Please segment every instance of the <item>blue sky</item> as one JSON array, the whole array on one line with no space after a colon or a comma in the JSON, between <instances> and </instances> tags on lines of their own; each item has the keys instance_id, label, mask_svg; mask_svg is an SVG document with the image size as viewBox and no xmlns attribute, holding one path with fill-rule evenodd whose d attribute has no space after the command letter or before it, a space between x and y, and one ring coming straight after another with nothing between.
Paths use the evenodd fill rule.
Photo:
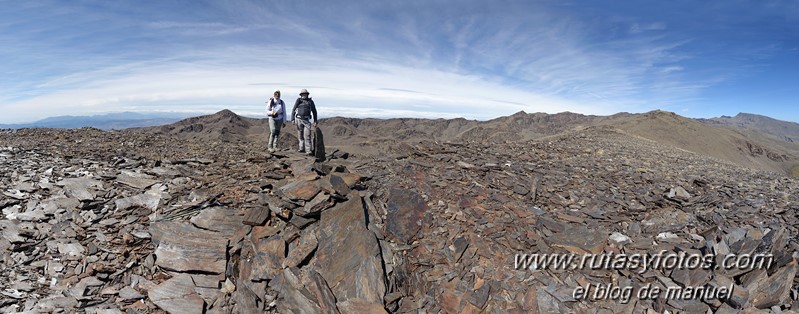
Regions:
<instances>
[{"instance_id":1,"label":"blue sky","mask_svg":"<svg viewBox=\"0 0 799 314\"><path fill-rule=\"evenodd\" d=\"M450 1L423 0L412 1L32 1L0 0L0 123L27 122L54 115L86 115L125 111L213 112L227 108L241 114L263 117L264 101L278 88L291 104L301 88L309 89L323 116L452 118L488 119L517 112L573 112L604 115L619 112L643 112L661 108L691 117L710 117L748 112L799 122L799 5L797 1Z\"/></svg>"}]
</instances>

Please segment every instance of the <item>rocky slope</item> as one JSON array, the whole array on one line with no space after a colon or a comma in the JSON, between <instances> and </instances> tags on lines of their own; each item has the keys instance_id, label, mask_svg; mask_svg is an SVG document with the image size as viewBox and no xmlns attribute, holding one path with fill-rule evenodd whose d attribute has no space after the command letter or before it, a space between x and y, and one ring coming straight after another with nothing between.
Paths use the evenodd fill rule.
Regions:
<instances>
[{"instance_id":1,"label":"rocky slope","mask_svg":"<svg viewBox=\"0 0 799 314\"><path fill-rule=\"evenodd\" d=\"M745 167L790 175L793 168L799 169L799 143L787 142L755 130L737 128L683 117L663 110L640 114L621 113L610 116L594 116L569 113L550 114L538 113L531 114L520 112L510 116L484 121L453 119L360 119L336 117L322 120L320 125L328 136L326 143L330 146L358 154L374 155L380 153L398 141L430 141L441 142L464 141L479 141L489 143L516 142L542 138L579 130L594 126L609 126L663 144L677 148L729 161ZM190 118L171 125L137 129L138 132L160 135L173 135L183 139L200 139L208 141L248 143L264 143L268 137L268 126L265 119L253 119L239 116L228 110L213 115ZM281 135L281 146L292 147L296 142L296 130L293 124L287 123Z\"/></svg>"},{"instance_id":2,"label":"rocky slope","mask_svg":"<svg viewBox=\"0 0 799 314\"><path fill-rule=\"evenodd\" d=\"M648 113L632 116L626 119L615 121L609 125L639 136L664 144L693 152L726 160L745 167L787 174L790 168L799 163L799 145L781 142L756 132L740 130L721 126L708 125L697 120L686 118L672 113L660 111L654 111Z\"/></svg>"},{"instance_id":3,"label":"rocky slope","mask_svg":"<svg viewBox=\"0 0 799 314\"><path fill-rule=\"evenodd\" d=\"M382 150L374 154L352 154L330 147L324 162L288 151L267 154L262 142L232 140L252 135L248 121L222 112L215 128L204 127L189 139L180 128L162 128L158 134L140 130L105 132L96 129L0 131L0 186L0 263L0 311L118 313L122 311L186 313L570 313L737 312L783 313L799 309L796 296L798 181L778 174L741 167L731 162L673 148L611 126L586 126L544 137L494 142L453 137L447 142L409 137L404 141L373 144ZM665 254L711 255L711 265L720 265L727 254L771 254L770 264L749 268L643 269L605 265L562 269L518 264L520 254L658 255ZM733 286L731 296L721 299L689 297L681 298L575 298L576 288L607 284L640 292L642 287L719 289ZM449 129L456 133L466 121L450 121ZM191 130L204 119L184 124ZM227 139L207 134L228 134Z\"/></svg>"},{"instance_id":4,"label":"rocky slope","mask_svg":"<svg viewBox=\"0 0 799 314\"><path fill-rule=\"evenodd\" d=\"M717 118L699 120L702 122L713 125L720 125L732 127L745 130L749 130L758 132L772 136L776 139L791 143L799 142L799 124L794 122L783 121L760 115L744 113L740 113L733 117L725 116Z\"/></svg>"}]
</instances>

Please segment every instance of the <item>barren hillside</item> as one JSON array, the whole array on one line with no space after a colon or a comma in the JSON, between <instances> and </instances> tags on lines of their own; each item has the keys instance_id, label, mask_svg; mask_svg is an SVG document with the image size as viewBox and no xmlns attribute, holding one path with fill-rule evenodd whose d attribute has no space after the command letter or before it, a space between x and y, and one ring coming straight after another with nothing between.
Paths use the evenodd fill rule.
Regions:
<instances>
[{"instance_id":1,"label":"barren hillside","mask_svg":"<svg viewBox=\"0 0 799 314\"><path fill-rule=\"evenodd\" d=\"M553 114L519 112L513 115L486 121L459 119L361 119L336 117L320 120L320 127L326 135L325 142L330 148L345 150L352 153L369 155L382 154L395 148L401 143L436 142L470 142L493 143L517 142L580 131L592 126L609 126L653 141L696 153L721 159L746 167L789 175L799 175L799 143L789 142L761 132L770 123L760 122L757 129L736 127L683 117L673 113L661 111L655 111L642 114L621 113L610 116L592 116L566 112ZM185 139L200 139L209 141L251 143L264 144L268 136L268 126L265 119L253 119L239 116L228 110L211 115L191 118L166 126L136 129L136 132L170 135ZM281 135L281 148L293 148L296 144L296 130L293 124L287 123ZM774 120L774 129L782 129L791 123Z\"/></svg>"},{"instance_id":2,"label":"barren hillside","mask_svg":"<svg viewBox=\"0 0 799 314\"><path fill-rule=\"evenodd\" d=\"M772 138L764 136L760 133L726 127L705 124L693 119L686 118L669 112L655 111L644 114L631 116L629 118L613 121L610 125L633 134L664 144L697 153L729 161L747 167L787 174L793 166L799 164L799 145L790 145L790 149Z\"/></svg>"},{"instance_id":3,"label":"barren hillside","mask_svg":"<svg viewBox=\"0 0 799 314\"><path fill-rule=\"evenodd\" d=\"M62 130L34 129L0 131L0 211L0 312L173 313L528 313L732 313L736 312L781 313L797 310L797 211L799 182L774 173L755 170L634 135L638 121L623 126L592 126L531 140L491 142L469 140L445 143L428 140L380 142L381 154L349 154L331 149L324 162L290 151L267 154L262 143L235 140L247 138L248 122L226 113L189 122L204 127L190 138L176 127L155 134L140 130L105 132L96 129ZM530 261L529 255L557 254L580 256L710 256L707 267L624 266L556 267ZM733 289L726 297L637 296L644 287L685 291ZM721 267L724 257L763 254L772 258L767 267ZM579 297L576 289L604 286L636 291L625 298ZM658 113L659 124L685 123L690 131L692 122ZM209 124L229 130L211 132Z\"/></svg>"}]
</instances>

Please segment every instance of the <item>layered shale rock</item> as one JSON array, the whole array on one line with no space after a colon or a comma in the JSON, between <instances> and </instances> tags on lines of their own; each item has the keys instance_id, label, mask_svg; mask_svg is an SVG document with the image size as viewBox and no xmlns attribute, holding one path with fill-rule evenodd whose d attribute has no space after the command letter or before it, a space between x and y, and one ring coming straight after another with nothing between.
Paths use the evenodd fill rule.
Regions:
<instances>
[{"instance_id":1,"label":"layered shale rock","mask_svg":"<svg viewBox=\"0 0 799 314\"><path fill-rule=\"evenodd\" d=\"M622 313L683 312L691 313L786 312L797 309L797 181L774 174L744 169L725 162L660 145L608 127L595 127L538 140L499 143L407 141L379 154L355 156L335 149L320 159L284 151L271 154L258 144L185 140L133 132L102 132L96 129L0 131L0 264L0 312L76 312L99 313L138 312L200 313ZM555 268L519 263L519 255L554 253L588 256L650 255L657 254L710 255L713 265L724 265L726 256L769 255L767 262L753 267L721 267L677 269L616 267L599 259L587 267ZM583 298L573 294L578 287L611 287L718 290L733 287L727 298L628 298Z\"/></svg>"}]
</instances>

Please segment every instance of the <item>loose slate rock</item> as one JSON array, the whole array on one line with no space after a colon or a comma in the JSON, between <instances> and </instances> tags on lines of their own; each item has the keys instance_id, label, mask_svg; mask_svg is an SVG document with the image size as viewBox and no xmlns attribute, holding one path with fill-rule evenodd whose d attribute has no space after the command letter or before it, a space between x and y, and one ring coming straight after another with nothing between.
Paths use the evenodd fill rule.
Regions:
<instances>
[{"instance_id":1,"label":"loose slate rock","mask_svg":"<svg viewBox=\"0 0 799 314\"><path fill-rule=\"evenodd\" d=\"M608 234L606 232L598 230L594 230L583 227L578 227L576 228L568 229L563 232L557 233L550 237L546 238L546 241L550 243L550 246L562 248L574 254L584 254L588 253L597 254L601 253L608 238Z\"/></svg>"},{"instance_id":2,"label":"loose slate rock","mask_svg":"<svg viewBox=\"0 0 799 314\"><path fill-rule=\"evenodd\" d=\"M200 228L218 232L229 240L237 230L242 227L244 217L239 210L223 207L211 207L205 209L198 215L191 218L191 223Z\"/></svg>"},{"instance_id":3,"label":"loose slate rock","mask_svg":"<svg viewBox=\"0 0 799 314\"><path fill-rule=\"evenodd\" d=\"M339 311L336 305L336 300L334 295L324 278L317 272L313 270L309 271L306 287L308 290L316 299L320 308L320 313L329 314L337 314Z\"/></svg>"},{"instance_id":4,"label":"loose slate rock","mask_svg":"<svg viewBox=\"0 0 799 314\"><path fill-rule=\"evenodd\" d=\"M282 268L292 267L296 267L310 255L313 251L317 249L318 243L317 235L312 232L306 232L302 234L299 240L299 243L294 249L290 250L288 255L282 264Z\"/></svg>"},{"instance_id":5,"label":"loose slate rock","mask_svg":"<svg viewBox=\"0 0 799 314\"><path fill-rule=\"evenodd\" d=\"M342 178L336 175L330 175L321 179L319 182L320 187L324 190L331 194L335 194L341 196L345 196L350 193L350 188Z\"/></svg>"},{"instance_id":6,"label":"loose slate rock","mask_svg":"<svg viewBox=\"0 0 799 314\"><path fill-rule=\"evenodd\" d=\"M158 208L161 200L161 196L159 194L147 192L142 194L136 195L130 197L118 199L115 202L117 210L126 210L136 206L149 209L149 210L154 211Z\"/></svg>"},{"instance_id":7,"label":"loose slate rock","mask_svg":"<svg viewBox=\"0 0 799 314\"><path fill-rule=\"evenodd\" d=\"M789 299L791 289L797 270L797 265L795 261L790 264L782 268L770 276L764 281L759 283L756 291L751 292L751 301L754 306L761 309L766 309L777 305L781 305Z\"/></svg>"},{"instance_id":8,"label":"loose slate rock","mask_svg":"<svg viewBox=\"0 0 799 314\"><path fill-rule=\"evenodd\" d=\"M318 184L314 181L296 180L280 188L284 196L292 200L302 200L306 201L310 200L317 195L320 191Z\"/></svg>"},{"instance_id":9,"label":"loose slate rock","mask_svg":"<svg viewBox=\"0 0 799 314\"><path fill-rule=\"evenodd\" d=\"M322 213L320 224L319 246L317 250L315 268L328 283L339 302L357 298L362 299L370 303L381 304L385 293L385 281L379 245L376 236L366 228L366 218L361 198L353 198L348 201Z\"/></svg>"},{"instance_id":10,"label":"loose slate rock","mask_svg":"<svg viewBox=\"0 0 799 314\"><path fill-rule=\"evenodd\" d=\"M287 268L278 273L278 277L275 279L274 288L278 290L282 301L277 304L280 313L321 313L321 308L312 298L312 294L305 289L298 275L296 268Z\"/></svg>"},{"instance_id":11,"label":"loose slate rock","mask_svg":"<svg viewBox=\"0 0 799 314\"><path fill-rule=\"evenodd\" d=\"M270 211L266 208L260 207L254 207L249 209L247 214L243 220L242 223L246 225L255 226L263 226L266 222L268 220Z\"/></svg>"},{"instance_id":12,"label":"loose slate rock","mask_svg":"<svg viewBox=\"0 0 799 314\"><path fill-rule=\"evenodd\" d=\"M158 181L153 179L153 177L145 174L128 171L123 171L122 174L118 175L116 179L119 183L135 188L140 189L145 189L149 187L158 182Z\"/></svg>"},{"instance_id":13,"label":"loose slate rock","mask_svg":"<svg viewBox=\"0 0 799 314\"><path fill-rule=\"evenodd\" d=\"M400 241L407 244L414 240L422 225L425 220L429 208L423 199L415 191L399 188L392 188L389 193L388 202L388 208L386 218L387 223L386 230Z\"/></svg>"},{"instance_id":14,"label":"loose slate rock","mask_svg":"<svg viewBox=\"0 0 799 314\"><path fill-rule=\"evenodd\" d=\"M329 194L323 192L316 195L313 199L306 203L304 207L295 208L294 212L295 214L306 217L311 215L315 215L326 209L331 207L335 204L331 199Z\"/></svg>"},{"instance_id":15,"label":"loose slate rock","mask_svg":"<svg viewBox=\"0 0 799 314\"><path fill-rule=\"evenodd\" d=\"M56 183L59 185L63 186L67 196L73 197L81 201L90 201L95 199L95 193L92 188L102 187L102 182L98 180L94 179L84 178L68 178Z\"/></svg>"},{"instance_id":16,"label":"loose slate rock","mask_svg":"<svg viewBox=\"0 0 799 314\"><path fill-rule=\"evenodd\" d=\"M228 240L223 237L218 233L197 228L187 223L175 221L154 222L150 227L150 232L154 243L158 245L155 251L157 265L167 269L183 272L198 271L206 273L223 274L226 268Z\"/></svg>"},{"instance_id":17,"label":"loose slate rock","mask_svg":"<svg viewBox=\"0 0 799 314\"><path fill-rule=\"evenodd\" d=\"M205 304L204 300L195 292L195 287L190 276L186 274L181 274L164 282L152 290L148 291L148 296L157 306L166 311L173 314L180 314L184 313L189 314L200 313L204 313Z\"/></svg>"},{"instance_id":18,"label":"loose slate rock","mask_svg":"<svg viewBox=\"0 0 799 314\"><path fill-rule=\"evenodd\" d=\"M252 268L252 280L272 280L279 274L282 268L283 262L286 256L286 244L284 240L277 236L274 236L269 238L260 240L254 243L255 247L255 256L253 257Z\"/></svg>"}]
</instances>

